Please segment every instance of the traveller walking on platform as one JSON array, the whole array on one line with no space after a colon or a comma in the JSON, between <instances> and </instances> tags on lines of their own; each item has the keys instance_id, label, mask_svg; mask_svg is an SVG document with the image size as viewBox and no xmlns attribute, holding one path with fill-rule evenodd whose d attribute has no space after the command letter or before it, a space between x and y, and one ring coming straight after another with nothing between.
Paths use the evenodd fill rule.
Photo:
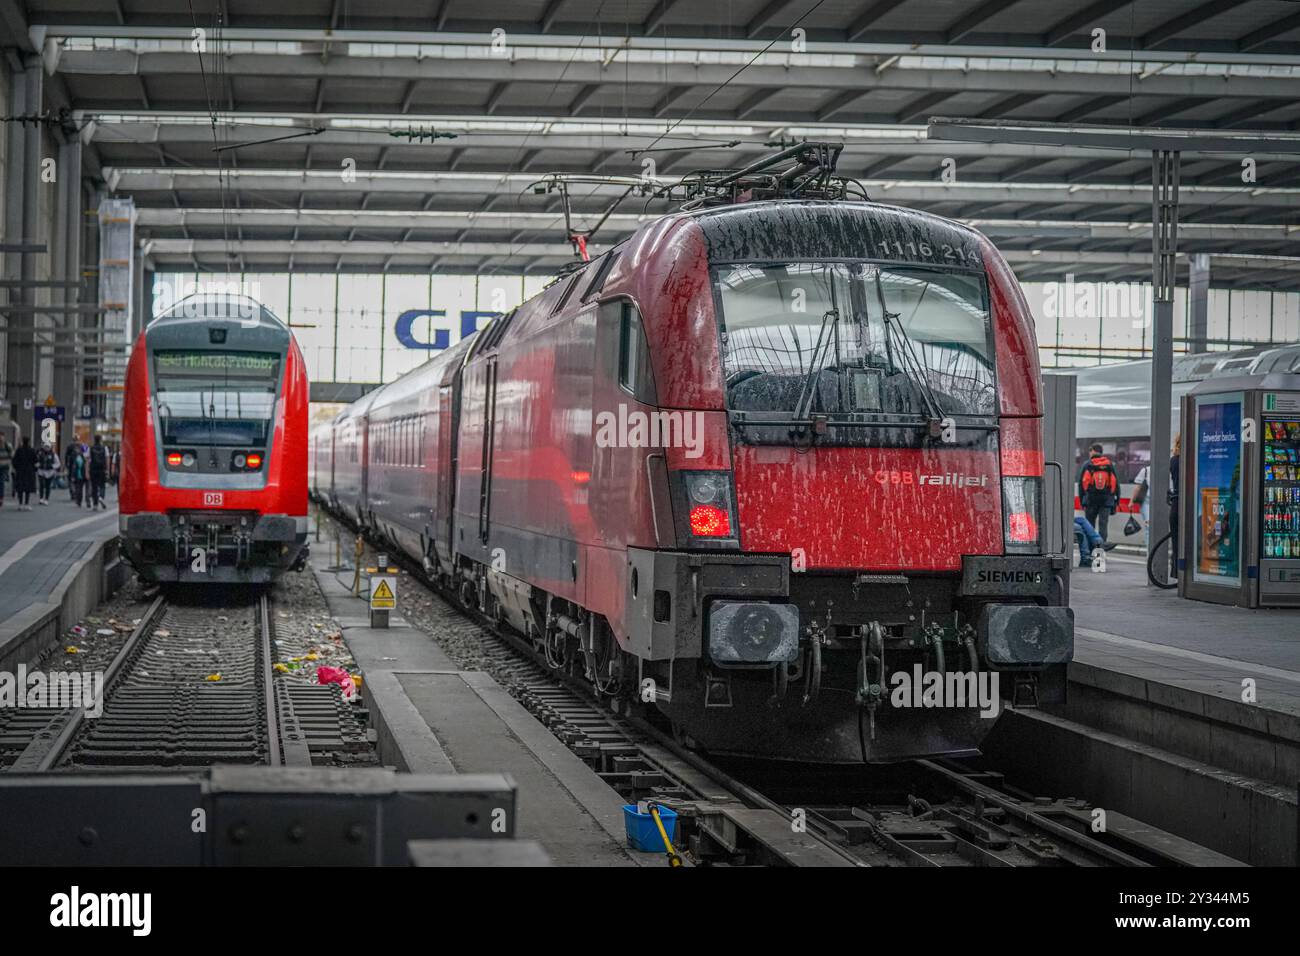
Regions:
<instances>
[{"instance_id":1,"label":"traveller walking on platform","mask_svg":"<svg viewBox=\"0 0 1300 956\"><path fill-rule=\"evenodd\" d=\"M50 492L53 486L53 482L60 469L60 461L50 444L44 444L37 456L37 473L39 480L39 504L48 506Z\"/></svg>"},{"instance_id":2,"label":"traveller walking on platform","mask_svg":"<svg viewBox=\"0 0 1300 956\"><path fill-rule=\"evenodd\" d=\"M1170 510L1169 516L1170 532L1169 554L1171 566L1170 573L1170 581L1176 581L1178 577L1179 535L1179 491L1180 477L1181 435L1176 435L1171 452L1168 499Z\"/></svg>"},{"instance_id":3,"label":"traveller walking on platform","mask_svg":"<svg viewBox=\"0 0 1300 956\"><path fill-rule=\"evenodd\" d=\"M92 500L92 507L96 507L102 510L106 510L105 491L108 474L109 459L107 447L103 444L102 436L96 435L89 456L89 476Z\"/></svg>"},{"instance_id":4,"label":"traveller walking on platform","mask_svg":"<svg viewBox=\"0 0 1300 956\"><path fill-rule=\"evenodd\" d=\"M1131 502L1132 506L1137 507L1142 520L1145 544L1149 550L1150 544L1149 510L1150 506L1148 497L1150 490L1150 466L1144 466L1139 472L1135 479L1135 489ZM1125 533L1133 533L1127 525ZM1132 523L1132 517L1128 520Z\"/></svg>"},{"instance_id":5,"label":"traveller walking on platform","mask_svg":"<svg viewBox=\"0 0 1300 956\"><path fill-rule=\"evenodd\" d=\"M87 484L88 476L86 456L82 452L79 446L74 445L68 466L69 483L72 490L74 504L80 508L84 499L86 507L91 507Z\"/></svg>"},{"instance_id":6,"label":"traveller walking on platform","mask_svg":"<svg viewBox=\"0 0 1300 956\"><path fill-rule=\"evenodd\" d=\"M29 436L23 436L20 446L13 455L14 489L20 511L31 511L30 497L36 488L37 457Z\"/></svg>"},{"instance_id":7,"label":"traveller walking on platform","mask_svg":"<svg viewBox=\"0 0 1300 956\"><path fill-rule=\"evenodd\" d=\"M82 450L81 443L74 438L66 448L63 457L65 471L71 475L73 457ZM75 496L73 493L71 479L69 483L70 498L75 501Z\"/></svg>"},{"instance_id":8,"label":"traveller walking on platform","mask_svg":"<svg viewBox=\"0 0 1300 956\"><path fill-rule=\"evenodd\" d=\"M1090 458L1083 466L1079 478L1079 497L1087 519L1096 529L1103 540L1108 540L1108 521L1118 502L1119 483L1117 473L1110 459L1103 454L1102 445L1094 443L1090 449Z\"/></svg>"},{"instance_id":9,"label":"traveller walking on platform","mask_svg":"<svg viewBox=\"0 0 1300 956\"><path fill-rule=\"evenodd\" d=\"M0 507L2 507L12 467L14 450L5 437L0 434Z\"/></svg>"}]
</instances>

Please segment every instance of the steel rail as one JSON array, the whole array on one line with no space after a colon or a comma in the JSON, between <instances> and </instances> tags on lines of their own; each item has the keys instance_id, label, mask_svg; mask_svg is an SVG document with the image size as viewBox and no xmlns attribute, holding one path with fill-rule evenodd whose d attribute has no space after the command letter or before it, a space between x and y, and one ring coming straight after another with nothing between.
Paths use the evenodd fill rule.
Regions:
<instances>
[{"instance_id":1,"label":"steel rail","mask_svg":"<svg viewBox=\"0 0 1300 956\"><path fill-rule=\"evenodd\" d=\"M269 599L264 592L260 597L258 605L263 693L268 749L268 761L271 766L280 766L282 762L281 741L275 690L273 662L271 656Z\"/></svg>"},{"instance_id":2,"label":"steel rail","mask_svg":"<svg viewBox=\"0 0 1300 956\"><path fill-rule=\"evenodd\" d=\"M86 707L73 707L66 710L51 721L44 730L38 733L10 767L8 772L47 772L57 763L87 717ZM167 606L164 597L158 596L149 607L111 662L105 672L100 705L107 699L142 639L156 626Z\"/></svg>"}]
</instances>

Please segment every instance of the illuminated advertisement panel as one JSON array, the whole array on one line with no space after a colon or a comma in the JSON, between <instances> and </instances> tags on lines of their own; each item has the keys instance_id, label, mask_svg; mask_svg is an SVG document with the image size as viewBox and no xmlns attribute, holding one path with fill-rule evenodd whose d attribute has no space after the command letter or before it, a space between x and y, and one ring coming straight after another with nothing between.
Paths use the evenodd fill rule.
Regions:
<instances>
[{"instance_id":1,"label":"illuminated advertisement panel","mask_svg":"<svg viewBox=\"0 0 1300 956\"><path fill-rule=\"evenodd\" d=\"M1243 393L1198 397L1196 401L1196 499L1194 581L1226 586L1241 586L1241 476L1242 456L1241 435Z\"/></svg>"}]
</instances>

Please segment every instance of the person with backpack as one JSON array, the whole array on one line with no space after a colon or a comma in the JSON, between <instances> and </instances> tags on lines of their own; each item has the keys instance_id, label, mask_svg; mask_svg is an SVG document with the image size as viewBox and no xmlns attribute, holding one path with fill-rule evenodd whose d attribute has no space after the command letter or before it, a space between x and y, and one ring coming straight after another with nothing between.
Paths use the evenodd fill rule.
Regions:
<instances>
[{"instance_id":1,"label":"person with backpack","mask_svg":"<svg viewBox=\"0 0 1300 956\"><path fill-rule=\"evenodd\" d=\"M4 503L4 498L11 471L14 451L12 446L4 435L0 434L0 508Z\"/></svg>"},{"instance_id":2,"label":"person with backpack","mask_svg":"<svg viewBox=\"0 0 1300 956\"><path fill-rule=\"evenodd\" d=\"M1094 443L1090 448L1090 456L1081 469L1079 480L1079 498L1087 519L1096 529L1103 541L1108 541L1108 521L1116 506L1119 495L1119 481L1115 467L1108 457L1104 455L1101 444Z\"/></svg>"},{"instance_id":3,"label":"person with backpack","mask_svg":"<svg viewBox=\"0 0 1300 956\"><path fill-rule=\"evenodd\" d=\"M82 452L79 445L70 446L67 468L74 504L80 508L85 500L85 507L91 507L87 487L88 475L86 457Z\"/></svg>"},{"instance_id":4,"label":"person with backpack","mask_svg":"<svg viewBox=\"0 0 1300 956\"><path fill-rule=\"evenodd\" d=\"M48 506L50 493L55 479L60 469L60 460L52 445L45 443L37 454L37 475L39 479L39 504Z\"/></svg>"},{"instance_id":5,"label":"person with backpack","mask_svg":"<svg viewBox=\"0 0 1300 956\"><path fill-rule=\"evenodd\" d=\"M72 463L75 455L81 452L82 447L79 441L74 437L65 450L63 457L64 467L67 474L71 475ZM71 478L69 484L70 499L75 501L76 497L73 491Z\"/></svg>"},{"instance_id":6,"label":"person with backpack","mask_svg":"<svg viewBox=\"0 0 1300 956\"><path fill-rule=\"evenodd\" d=\"M89 472L92 506L106 511L105 490L107 481L109 460L108 451L102 440L102 436L96 435L89 456Z\"/></svg>"}]
</instances>

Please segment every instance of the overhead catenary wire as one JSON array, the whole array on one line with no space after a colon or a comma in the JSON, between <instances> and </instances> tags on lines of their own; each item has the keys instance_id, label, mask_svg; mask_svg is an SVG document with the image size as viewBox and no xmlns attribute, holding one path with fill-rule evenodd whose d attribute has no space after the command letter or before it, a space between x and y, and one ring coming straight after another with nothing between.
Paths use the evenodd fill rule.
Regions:
<instances>
[{"instance_id":1,"label":"overhead catenary wire","mask_svg":"<svg viewBox=\"0 0 1300 956\"><path fill-rule=\"evenodd\" d=\"M718 93L738 77L785 36L791 32L813 13L824 4L826 0L817 0L814 4L783 31L776 36L729 77L719 84L689 110L685 116L675 121L668 129L653 140L647 148L652 148L690 117Z\"/></svg>"},{"instance_id":2,"label":"overhead catenary wire","mask_svg":"<svg viewBox=\"0 0 1300 956\"><path fill-rule=\"evenodd\" d=\"M210 120L214 149L218 158L218 177L219 197L223 220L223 238L229 259L229 235L228 208L225 185L225 171L223 155L220 151L221 144L218 129L218 115L212 99L203 52L205 43L201 40L194 46L199 66L205 102ZM193 27L198 37L202 38L204 34L199 26L197 14L194 8L193 0L187 0ZM220 43L219 33L214 32L214 43ZM218 10L214 15L218 23L220 15Z\"/></svg>"}]
</instances>

